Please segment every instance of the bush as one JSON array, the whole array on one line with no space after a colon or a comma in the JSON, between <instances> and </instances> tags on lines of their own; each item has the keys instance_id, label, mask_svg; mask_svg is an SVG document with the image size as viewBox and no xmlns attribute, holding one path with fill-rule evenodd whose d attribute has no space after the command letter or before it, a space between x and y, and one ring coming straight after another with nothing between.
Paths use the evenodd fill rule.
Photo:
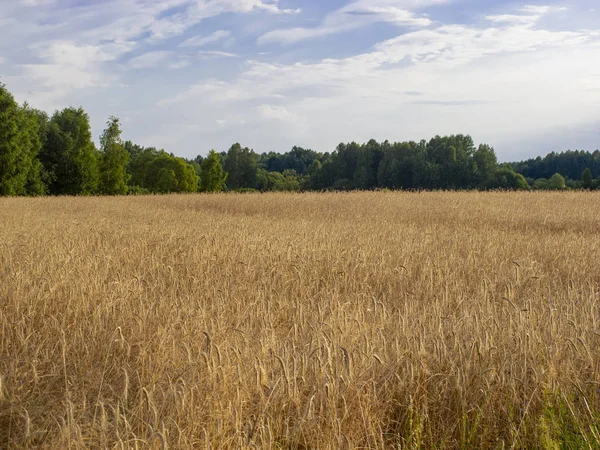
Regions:
<instances>
[{"instance_id":1,"label":"bush","mask_svg":"<svg viewBox=\"0 0 600 450\"><path fill-rule=\"evenodd\" d=\"M561 175L559 173L555 173L550 179L548 183L548 188L552 190L562 190L566 189L566 185L565 178Z\"/></svg>"},{"instance_id":2,"label":"bush","mask_svg":"<svg viewBox=\"0 0 600 450\"><path fill-rule=\"evenodd\" d=\"M151 193L148 189L135 185L136 186L131 186L128 188L127 195L148 195Z\"/></svg>"}]
</instances>

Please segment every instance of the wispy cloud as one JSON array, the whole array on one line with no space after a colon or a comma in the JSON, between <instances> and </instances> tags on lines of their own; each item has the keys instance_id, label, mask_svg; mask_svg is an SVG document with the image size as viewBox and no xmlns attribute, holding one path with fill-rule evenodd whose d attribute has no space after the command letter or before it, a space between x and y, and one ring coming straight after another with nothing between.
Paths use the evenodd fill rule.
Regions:
<instances>
[{"instance_id":1,"label":"wispy cloud","mask_svg":"<svg viewBox=\"0 0 600 450\"><path fill-rule=\"evenodd\" d=\"M499 24L503 23L521 25L533 26L545 15L549 13L568 10L566 7L555 7L536 5L526 5L519 10L520 14L510 14L490 15L486 16L487 20Z\"/></svg>"},{"instance_id":2,"label":"wispy cloud","mask_svg":"<svg viewBox=\"0 0 600 450\"><path fill-rule=\"evenodd\" d=\"M468 132L501 148L510 136L542 136L545 130L561 125L575 127L597 115L600 98L600 74L598 15L579 0L562 0L558 6L508 2L479 2L455 0L201 0L26 0L0 1L0 59L2 79L18 99L50 111L71 104L84 106L92 116L95 136L111 113L127 119L125 134L140 144L158 146L188 156L239 141L262 150L285 150L295 144L330 150L341 140L396 139L418 139L436 133ZM454 21L460 10L460 24Z\"/></svg>"},{"instance_id":3,"label":"wispy cloud","mask_svg":"<svg viewBox=\"0 0 600 450\"><path fill-rule=\"evenodd\" d=\"M200 51L196 54L201 58L204 59L225 58L233 58L238 57L238 55L234 53L219 51Z\"/></svg>"},{"instance_id":4,"label":"wispy cloud","mask_svg":"<svg viewBox=\"0 0 600 450\"><path fill-rule=\"evenodd\" d=\"M231 32L226 30L218 30L207 36L195 36L191 38L187 39L180 44L179 43L179 47L201 47L211 43L219 42L220 41L231 36Z\"/></svg>"},{"instance_id":5,"label":"wispy cloud","mask_svg":"<svg viewBox=\"0 0 600 450\"><path fill-rule=\"evenodd\" d=\"M431 20L425 16L414 11L432 4L444 3L449 0L427 0L417 1L395 0L356 0L329 14L319 26L311 28L299 27L275 30L266 33L259 38L259 44L276 43L289 44L308 39L321 37L353 30L379 22L385 22L401 26L423 27L432 24Z\"/></svg>"},{"instance_id":6,"label":"wispy cloud","mask_svg":"<svg viewBox=\"0 0 600 450\"><path fill-rule=\"evenodd\" d=\"M138 69L144 69L156 67L167 59L168 59L172 52L164 51L156 51L154 52L149 52L139 56L133 58L129 61L129 65L133 68Z\"/></svg>"},{"instance_id":7,"label":"wispy cloud","mask_svg":"<svg viewBox=\"0 0 600 450\"><path fill-rule=\"evenodd\" d=\"M375 136L383 138L400 122L408 137L426 137L434 122L439 131L479 130L482 137L499 139L508 128L512 134L535 130L565 121L564 109L568 109L574 122L583 120L595 108L589 94L576 82L584 75L578 71L590 63L589 59L596 51L599 33L591 30L567 31L540 29L532 25L531 10L520 12L528 20L496 21L487 28L465 25L446 25L409 32L377 44L372 51L346 58L289 64L278 64L250 61L245 72L232 82L214 81L198 84L163 103L185 108L198 95L213 108L241 108L254 102L279 106L286 109L263 108L265 113L286 117L285 111L293 111L297 120L311 118L306 134L317 136L333 145L343 137L332 134L326 128L341 130L352 124L352 138L365 140ZM468 117L452 112L459 108L468 108L472 110ZM596 68L600 67L599 61L591 64ZM573 108L576 98L580 107ZM420 100L410 100L417 94ZM551 97L552 107L546 106Z\"/></svg>"},{"instance_id":8,"label":"wispy cloud","mask_svg":"<svg viewBox=\"0 0 600 450\"><path fill-rule=\"evenodd\" d=\"M27 61L11 67L12 74L4 74L16 87L17 93L29 100L40 102L42 107L52 108L63 98L79 89L116 85L125 72L121 63L125 58L126 67L136 70L162 67L177 69L188 67L193 58L202 59L233 56L233 53L205 53L198 55L178 53L171 49L155 49L163 42L175 36L182 35L205 20L227 13L242 14L256 13L284 15L296 13L296 10L280 8L277 0L109 0L75 4L69 0L17 0L10 2L0 2L0 25L3 35L11 38L0 42L0 57L6 61ZM230 36L231 31L219 30L206 36L185 39L183 48L215 43Z\"/></svg>"}]
</instances>

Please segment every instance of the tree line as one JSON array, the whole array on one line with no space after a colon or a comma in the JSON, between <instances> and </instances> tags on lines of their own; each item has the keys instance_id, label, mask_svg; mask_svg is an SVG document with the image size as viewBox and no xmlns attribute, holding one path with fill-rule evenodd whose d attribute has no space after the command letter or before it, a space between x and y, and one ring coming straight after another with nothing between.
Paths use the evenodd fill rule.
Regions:
<instances>
[{"instance_id":1,"label":"tree line","mask_svg":"<svg viewBox=\"0 0 600 450\"><path fill-rule=\"evenodd\" d=\"M295 147L287 153L257 153L236 143L225 152L217 153L212 149L207 156L186 159L153 147L144 147L121 139L122 130L118 118L110 117L99 141L99 149L93 142L89 118L84 109L70 107L57 111L51 116L26 104L19 106L5 86L0 85L0 195L115 195L183 192L340 190L400 189L405 190L467 190L589 189L600 188L600 152L571 151L509 164L499 164L493 148L486 144L475 145L472 138L465 135L437 136L427 141L391 142L341 143L331 154Z\"/></svg>"}]
</instances>

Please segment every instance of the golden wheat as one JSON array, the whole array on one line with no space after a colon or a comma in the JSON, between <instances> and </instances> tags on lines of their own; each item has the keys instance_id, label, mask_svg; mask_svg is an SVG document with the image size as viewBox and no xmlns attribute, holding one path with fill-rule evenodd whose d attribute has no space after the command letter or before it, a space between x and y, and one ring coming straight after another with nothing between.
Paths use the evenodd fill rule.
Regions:
<instances>
[{"instance_id":1,"label":"golden wheat","mask_svg":"<svg viewBox=\"0 0 600 450\"><path fill-rule=\"evenodd\" d=\"M149 197L0 199L0 447L65 449L228 448L300 449L417 448L559 448L568 445L598 448L600 404L600 195L592 193L378 193L336 194L201 195Z\"/></svg>"}]
</instances>

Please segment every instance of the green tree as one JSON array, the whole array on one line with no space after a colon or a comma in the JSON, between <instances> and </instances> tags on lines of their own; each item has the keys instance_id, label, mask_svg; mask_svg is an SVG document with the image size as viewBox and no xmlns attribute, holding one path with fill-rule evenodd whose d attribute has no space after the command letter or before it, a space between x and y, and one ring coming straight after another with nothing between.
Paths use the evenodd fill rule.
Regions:
<instances>
[{"instance_id":1,"label":"green tree","mask_svg":"<svg viewBox=\"0 0 600 450\"><path fill-rule=\"evenodd\" d=\"M215 150L211 150L207 157L202 160L201 167L201 180L200 184L202 192L219 192L222 190L228 175L223 169L219 156Z\"/></svg>"},{"instance_id":2,"label":"green tree","mask_svg":"<svg viewBox=\"0 0 600 450\"><path fill-rule=\"evenodd\" d=\"M299 191L301 187L302 181L302 177L298 175L295 169L285 169L282 175L283 177L283 183L279 186L277 190L284 191Z\"/></svg>"},{"instance_id":3,"label":"green tree","mask_svg":"<svg viewBox=\"0 0 600 450\"><path fill-rule=\"evenodd\" d=\"M132 186L138 186L145 189L151 190L152 185L157 181L153 178L157 174L148 174L148 166L165 151L160 151L153 147L145 148L126 142L125 147L130 155L130 161L128 165L128 173L130 174L129 185Z\"/></svg>"},{"instance_id":4,"label":"green tree","mask_svg":"<svg viewBox=\"0 0 600 450\"><path fill-rule=\"evenodd\" d=\"M41 161L48 176L50 194L61 195L87 195L97 192L99 180L99 172L97 152L92 139L91 129L88 116L82 108L68 108L55 112L47 126L46 137L40 156Z\"/></svg>"},{"instance_id":5,"label":"green tree","mask_svg":"<svg viewBox=\"0 0 600 450\"><path fill-rule=\"evenodd\" d=\"M486 144L481 144L473 155L475 178L476 176L476 182L478 186L485 186L492 178L498 167L497 157L493 148Z\"/></svg>"},{"instance_id":6,"label":"green tree","mask_svg":"<svg viewBox=\"0 0 600 450\"><path fill-rule=\"evenodd\" d=\"M125 142L125 148L130 156L130 161L128 165L128 171L131 177L129 181L130 188L139 188L150 192L159 193L182 192L198 192L200 178L194 166L195 162L190 163L183 158L179 158L162 150L158 150L154 147L144 148L129 142Z\"/></svg>"},{"instance_id":7,"label":"green tree","mask_svg":"<svg viewBox=\"0 0 600 450\"><path fill-rule=\"evenodd\" d=\"M154 188L154 192L164 193L164 194L177 191L177 177L175 171L165 167L161 167L158 172Z\"/></svg>"},{"instance_id":8,"label":"green tree","mask_svg":"<svg viewBox=\"0 0 600 450\"><path fill-rule=\"evenodd\" d=\"M189 164L182 158L176 157L162 151L145 166L145 180L142 187L146 188L153 192L163 193L180 192L197 192L199 187L200 180L193 166Z\"/></svg>"},{"instance_id":9,"label":"green tree","mask_svg":"<svg viewBox=\"0 0 600 450\"><path fill-rule=\"evenodd\" d=\"M253 151L248 148L242 148L240 144L236 142L228 151L224 163L224 169L228 174L227 183L227 187L234 190L245 188L256 188L257 164L257 156Z\"/></svg>"},{"instance_id":10,"label":"green tree","mask_svg":"<svg viewBox=\"0 0 600 450\"><path fill-rule=\"evenodd\" d=\"M309 174L308 183L308 188L316 190L321 190L326 187L326 183L323 168L323 164L318 160L314 160L311 164L308 170L308 176Z\"/></svg>"},{"instance_id":11,"label":"green tree","mask_svg":"<svg viewBox=\"0 0 600 450\"><path fill-rule=\"evenodd\" d=\"M187 163L185 159L183 158L176 157L177 167L176 171L177 177L177 192L190 192L188 193L198 192L200 186L201 180L200 176L197 173L193 165Z\"/></svg>"},{"instance_id":12,"label":"green tree","mask_svg":"<svg viewBox=\"0 0 600 450\"><path fill-rule=\"evenodd\" d=\"M535 179L544 178L549 178L555 173L559 173L564 177L568 179L581 179L582 171L586 168L590 169L593 177L600 177L600 151L589 152L578 150L570 150L560 153L552 152L543 157L539 156L525 161L510 163L518 173L522 173L526 177L530 177Z\"/></svg>"},{"instance_id":13,"label":"green tree","mask_svg":"<svg viewBox=\"0 0 600 450\"><path fill-rule=\"evenodd\" d=\"M582 173L582 177L581 177L583 188L589 190L593 188L593 180L592 173L590 169L586 167Z\"/></svg>"},{"instance_id":14,"label":"green tree","mask_svg":"<svg viewBox=\"0 0 600 450\"><path fill-rule=\"evenodd\" d=\"M498 168L487 183L487 188L490 189L519 190L529 190L530 186L522 175L516 173L510 166L506 165L505 166Z\"/></svg>"},{"instance_id":15,"label":"green tree","mask_svg":"<svg viewBox=\"0 0 600 450\"><path fill-rule=\"evenodd\" d=\"M565 178L561 175L559 173L555 173L550 179L548 183L548 185L549 189L554 190L562 190L566 189L566 187Z\"/></svg>"},{"instance_id":16,"label":"green tree","mask_svg":"<svg viewBox=\"0 0 600 450\"><path fill-rule=\"evenodd\" d=\"M40 128L35 112L26 105L20 107L4 85L0 84L0 195L41 195L44 191L44 186L41 179L41 165L36 157L41 149Z\"/></svg>"},{"instance_id":17,"label":"green tree","mask_svg":"<svg viewBox=\"0 0 600 450\"><path fill-rule=\"evenodd\" d=\"M410 189L415 187L415 175L417 172L416 168L420 165L419 161L423 155L421 151L420 144L413 142L395 143L390 145L387 141L383 145L384 154L379 166L377 175L379 187L383 187L393 189ZM427 179L426 175L422 178Z\"/></svg>"},{"instance_id":18,"label":"green tree","mask_svg":"<svg viewBox=\"0 0 600 450\"><path fill-rule=\"evenodd\" d=\"M100 138L101 147L100 168L100 182L101 192L106 195L122 195L127 193L129 176L127 172L127 167L129 160L129 154L125 148L121 139L121 130L118 118L112 117L107 121L107 126Z\"/></svg>"}]
</instances>

